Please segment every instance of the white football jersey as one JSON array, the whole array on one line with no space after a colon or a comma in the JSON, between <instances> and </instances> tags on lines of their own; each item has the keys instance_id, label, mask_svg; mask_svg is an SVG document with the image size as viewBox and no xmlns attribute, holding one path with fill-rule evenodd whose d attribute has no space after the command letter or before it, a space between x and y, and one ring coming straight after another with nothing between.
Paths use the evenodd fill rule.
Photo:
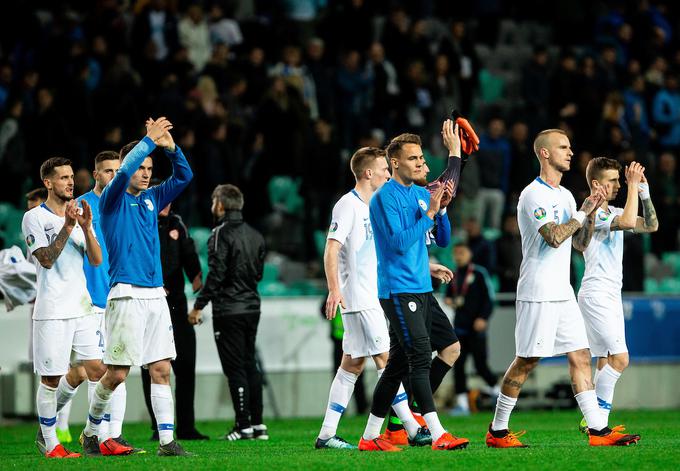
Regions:
<instances>
[{"instance_id":1,"label":"white football jersey","mask_svg":"<svg viewBox=\"0 0 680 471\"><path fill-rule=\"evenodd\" d=\"M596 212L594 234L584 254L585 262L585 271L580 290L578 295L590 295L603 292L619 294L622 288L622 264L624 235L622 230L611 231L610 227L614 217L623 215L623 209L610 206L608 212L599 207Z\"/></svg>"},{"instance_id":2,"label":"white football jersey","mask_svg":"<svg viewBox=\"0 0 680 471\"><path fill-rule=\"evenodd\" d=\"M575 201L570 191L563 187L553 188L538 177L521 192L518 204L517 215L522 244L522 259L517 290L517 300L533 302L560 301L574 299L574 293L570 283L571 236L557 248L551 248L537 231L547 223L565 224L574 216L577 210Z\"/></svg>"},{"instance_id":3,"label":"white football jersey","mask_svg":"<svg viewBox=\"0 0 680 471\"><path fill-rule=\"evenodd\" d=\"M341 198L334 207L332 213L332 219L327 238L336 240L342 244L338 264L340 289L345 301L346 306L343 312L354 312L374 308L381 309L378 298L377 279L377 260L372 228L369 216L369 207L360 197L356 191L352 190Z\"/></svg>"},{"instance_id":4,"label":"white football jersey","mask_svg":"<svg viewBox=\"0 0 680 471\"><path fill-rule=\"evenodd\" d=\"M32 257L37 273L37 293L32 319L39 320L66 319L83 316L93 312L92 302L87 288L83 265L85 250L85 238L82 228L76 224L64 248L51 269L43 268L36 258ZM57 236L64 225L65 218L55 215L44 203L25 213L22 223L22 231L29 250L32 255L39 248L48 247Z\"/></svg>"}]
</instances>

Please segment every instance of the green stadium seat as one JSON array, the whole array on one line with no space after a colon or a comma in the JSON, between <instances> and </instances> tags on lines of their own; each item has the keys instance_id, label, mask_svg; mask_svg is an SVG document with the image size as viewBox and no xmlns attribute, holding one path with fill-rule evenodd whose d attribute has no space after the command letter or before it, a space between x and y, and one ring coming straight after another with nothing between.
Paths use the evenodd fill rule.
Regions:
<instances>
[{"instance_id":1,"label":"green stadium seat","mask_svg":"<svg viewBox=\"0 0 680 471\"><path fill-rule=\"evenodd\" d=\"M500 77L491 73L488 69L482 69L479 74L480 92L480 98L482 102L487 103L495 102L503 98L503 93L505 85L505 81Z\"/></svg>"},{"instance_id":2,"label":"green stadium seat","mask_svg":"<svg viewBox=\"0 0 680 471\"><path fill-rule=\"evenodd\" d=\"M289 291L284 283L276 281L261 281L258 286L258 291L261 296L285 296L289 295Z\"/></svg>"},{"instance_id":3,"label":"green stadium seat","mask_svg":"<svg viewBox=\"0 0 680 471\"><path fill-rule=\"evenodd\" d=\"M272 207L280 209L290 214L301 214L304 207L304 200L299 194L300 181L287 176L273 176L268 183L268 189L270 201Z\"/></svg>"},{"instance_id":4,"label":"green stadium seat","mask_svg":"<svg viewBox=\"0 0 680 471\"><path fill-rule=\"evenodd\" d=\"M492 242L496 240L501 237L501 231L498 229L490 228L486 228L482 230L482 236L487 240Z\"/></svg>"},{"instance_id":5,"label":"green stadium seat","mask_svg":"<svg viewBox=\"0 0 680 471\"><path fill-rule=\"evenodd\" d=\"M315 230L313 235L314 239L315 247L319 258L323 259L325 249L326 239L326 232L321 230Z\"/></svg>"},{"instance_id":6,"label":"green stadium seat","mask_svg":"<svg viewBox=\"0 0 680 471\"><path fill-rule=\"evenodd\" d=\"M265 263L263 272L263 276L262 281L265 282L273 282L278 281L279 273L279 267L276 265L268 263Z\"/></svg>"},{"instance_id":7,"label":"green stadium seat","mask_svg":"<svg viewBox=\"0 0 680 471\"><path fill-rule=\"evenodd\" d=\"M658 293L659 289L659 285L656 279L652 278L645 278L644 281L644 292L647 294L654 294Z\"/></svg>"},{"instance_id":8,"label":"green stadium seat","mask_svg":"<svg viewBox=\"0 0 680 471\"><path fill-rule=\"evenodd\" d=\"M665 294L680 294L680 280L674 277L670 277L662 280L659 284L659 292Z\"/></svg>"},{"instance_id":9,"label":"green stadium seat","mask_svg":"<svg viewBox=\"0 0 680 471\"><path fill-rule=\"evenodd\" d=\"M680 275L680 252L666 252L662 254L662 262L672 267L673 271L676 276Z\"/></svg>"},{"instance_id":10,"label":"green stadium seat","mask_svg":"<svg viewBox=\"0 0 680 471\"><path fill-rule=\"evenodd\" d=\"M189 229L189 233L195 243L197 251L199 254L207 254L208 250L208 240L211 234L211 229L198 226L200 227L193 227Z\"/></svg>"}]
</instances>

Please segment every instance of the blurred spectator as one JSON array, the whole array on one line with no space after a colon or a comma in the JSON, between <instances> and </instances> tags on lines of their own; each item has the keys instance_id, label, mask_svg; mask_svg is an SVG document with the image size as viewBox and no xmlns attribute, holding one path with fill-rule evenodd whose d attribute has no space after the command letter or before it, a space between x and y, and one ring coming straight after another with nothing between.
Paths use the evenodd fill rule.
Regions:
<instances>
[{"instance_id":1,"label":"blurred spectator","mask_svg":"<svg viewBox=\"0 0 680 471\"><path fill-rule=\"evenodd\" d=\"M342 64L337 73L337 84L338 88L337 103L338 118L340 125L344 131L342 137L341 142L343 149L349 149L353 147L360 131L366 127L370 93L373 79L367 72L360 69L361 56L358 51L349 51L344 55Z\"/></svg>"},{"instance_id":2,"label":"blurred spectator","mask_svg":"<svg viewBox=\"0 0 680 471\"><path fill-rule=\"evenodd\" d=\"M665 86L656 94L653 104L653 115L659 135L659 144L667 149L680 149L680 91L678 91L678 77L669 73L665 80Z\"/></svg>"},{"instance_id":3,"label":"blurred spectator","mask_svg":"<svg viewBox=\"0 0 680 471\"><path fill-rule=\"evenodd\" d=\"M540 169L538 160L533 151L533 145L529 135L529 127L527 123L523 121L517 121L512 126L510 135L511 155L510 181L509 188L511 200L507 206L512 207L516 207L516 203L522 190L534 179L538 176Z\"/></svg>"},{"instance_id":4,"label":"blurred spectator","mask_svg":"<svg viewBox=\"0 0 680 471\"><path fill-rule=\"evenodd\" d=\"M533 55L531 61L527 64L522 73L522 96L526 105L526 115L531 117L534 127L541 127L547 118L550 100L550 82L548 63L548 54L545 46L541 45L534 48Z\"/></svg>"},{"instance_id":5,"label":"blurred spectator","mask_svg":"<svg viewBox=\"0 0 680 471\"><path fill-rule=\"evenodd\" d=\"M637 75L632 80L631 85L624 93L624 103L625 109L624 118L633 138L633 142L638 149L645 150L649 149L650 141L656 137L656 132L650 128L650 120L647 102L645 94L645 82L643 76Z\"/></svg>"},{"instance_id":6,"label":"blurred spectator","mask_svg":"<svg viewBox=\"0 0 680 471\"><path fill-rule=\"evenodd\" d=\"M89 170L85 168L80 168L75 172L74 179L74 187L73 191L75 199L87 192L91 189L94 183L91 174Z\"/></svg>"},{"instance_id":7,"label":"blurred spectator","mask_svg":"<svg viewBox=\"0 0 680 471\"><path fill-rule=\"evenodd\" d=\"M502 236L496 242L496 251L498 255L497 268L500 284L500 292L516 292L518 278L522 255L521 239L516 215L510 214L505 217Z\"/></svg>"},{"instance_id":8,"label":"blurred spectator","mask_svg":"<svg viewBox=\"0 0 680 471\"><path fill-rule=\"evenodd\" d=\"M151 57L156 60L162 61L173 55L179 44L177 25L177 20L168 7L168 0L151 0L144 9L135 19L132 30L132 43L136 45L135 51L140 58L140 52L145 51L151 51Z\"/></svg>"},{"instance_id":9,"label":"blurred spectator","mask_svg":"<svg viewBox=\"0 0 680 471\"><path fill-rule=\"evenodd\" d=\"M659 216L659 230L652 234L652 249L659 257L663 252L674 251L678 250L678 229L680 222L680 193L678 186L677 158L673 153L665 152L659 158L657 170L649 179L651 189L657 211L664 216Z\"/></svg>"},{"instance_id":10,"label":"blurred spectator","mask_svg":"<svg viewBox=\"0 0 680 471\"><path fill-rule=\"evenodd\" d=\"M302 52L298 46L288 45L283 48L281 61L269 70L269 76L279 76L285 79L287 85L296 88L302 97L308 110L309 117L313 120L318 117L318 107L316 99L316 89L314 79L308 72L306 68L302 63Z\"/></svg>"},{"instance_id":11,"label":"blurred spectator","mask_svg":"<svg viewBox=\"0 0 680 471\"><path fill-rule=\"evenodd\" d=\"M505 206L505 200L509 187L509 180L512 156L510 143L505 136L505 123L501 118L495 117L489 121L487 131L480 138L480 149L477 153L476 157L482 170L480 174L480 188L479 192L480 208L480 222L485 227L500 229L501 219Z\"/></svg>"},{"instance_id":12,"label":"blurred spectator","mask_svg":"<svg viewBox=\"0 0 680 471\"><path fill-rule=\"evenodd\" d=\"M491 274L496 273L496 251L494 245L483 236L479 222L473 218L469 218L464 223L464 228L467 235L467 245L472 253L472 262L483 267Z\"/></svg>"},{"instance_id":13,"label":"blurred spectator","mask_svg":"<svg viewBox=\"0 0 680 471\"><path fill-rule=\"evenodd\" d=\"M463 115L468 115L472 108L472 102L477 87L478 79L478 75L480 67L478 57L473 43L467 35L466 26L464 22L458 19L451 22L451 35L441 40L439 47L439 52L448 56L452 71L457 79L460 92L460 100L459 109Z\"/></svg>"},{"instance_id":14,"label":"blurred spectator","mask_svg":"<svg viewBox=\"0 0 680 471\"><path fill-rule=\"evenodd\" d=\"M392 63L385 58L385 50L381 43L375 41L370 47L368 60L366 66L366 76L373 76L372 101L371 105L372 109L371 118L372 125L380 128L384 130L386 134L390 135L394 134L395 124L399 110L400 87L398 75L396 69Z\"/></svg>"},{"instance_id":15,"label":"blurred spectator","mask_svg":"<svg viewBox=\"0 0 680 471\"><path fill-rule=\"evenodd\" d=\"M243 41L243 36L238 22L226 16L222 5L218 2L214 2L210 9L209 16L210 23L209 27L211 43L215 46L222 44L229 47L241 45Z\"/></svg>"}]
</instances>

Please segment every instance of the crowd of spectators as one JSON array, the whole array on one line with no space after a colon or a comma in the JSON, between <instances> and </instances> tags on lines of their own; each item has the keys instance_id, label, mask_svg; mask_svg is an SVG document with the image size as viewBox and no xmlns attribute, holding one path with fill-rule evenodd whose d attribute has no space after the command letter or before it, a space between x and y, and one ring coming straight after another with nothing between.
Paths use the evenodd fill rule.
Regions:
<instances>
[{"instance_id":1,"label":"crowd of spectators","mask_svg":"<svg viewBox=\"0 0 680 471\"><path fill-rule=\"evenodd\" d=\"M567 0L514 2L498 0L455 2L444 0L110 0L55 2L46 0L3 3L0 25L0 171L3 177L0 198L20 206L23 193L39 184L39 164L49 156L64 155L74 162L78 192L88 190L94 155L101 150L116 150L142 135L146 117L166 115L175 125L173 133L195 170L195 180L175 207L193 225L210 226L210 195L216 184L233 183L242 188L248 202L244 216L266 234L269 247L303 263L317 258L313 232L325 230L333 202L353 185L347 159L359 145L383 145L394 134L408 131L420 134L432 169L442 168L446 155L438 136L442 121L455 106L474 123L481 137L480 150L467 165L451 217L483 258L505 287L513 283L503 278L520 259L503 248L517 248L514 213L519 192L537 175L538 164L532 152L532 138L538 130L556 126L568 131L576 156L564 181L579 203L588 193L584 169L591 156L606 155L627 163L635 159L646 166L662 228L651 239L655 254L677 250L680 215L677 156L680 146L680 47L678 6L668 1L607 1ZM271 190L273 176L289 176L304 203L296 213L272 203ZM502 61L503 43L512 24L521 37ZM502 236L493 244L483 240L483 229L497 230ZM158 157L154 171L162 177L169 170L166 161ZM501 92L494 95L493 84L501 82Z\"/></svg>"}]
</instances>

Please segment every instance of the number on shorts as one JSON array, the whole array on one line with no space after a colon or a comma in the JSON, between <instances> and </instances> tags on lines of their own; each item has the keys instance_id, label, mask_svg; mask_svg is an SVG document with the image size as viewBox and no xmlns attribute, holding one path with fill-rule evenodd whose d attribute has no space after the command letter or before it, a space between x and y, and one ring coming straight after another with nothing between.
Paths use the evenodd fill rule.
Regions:
<instances>
[{"instance_id":1,"label":"number on shorts","mask_svg":"<svg viewBox=\"0 0 680 471\"><path fill-rule=\"evenodd\" d=\"M104 340L102 332L99 330L97 330L96 333L99 337L99 342L98 346L101 348L105 347L104 346Z\"/></svg>"}]
</instances>

